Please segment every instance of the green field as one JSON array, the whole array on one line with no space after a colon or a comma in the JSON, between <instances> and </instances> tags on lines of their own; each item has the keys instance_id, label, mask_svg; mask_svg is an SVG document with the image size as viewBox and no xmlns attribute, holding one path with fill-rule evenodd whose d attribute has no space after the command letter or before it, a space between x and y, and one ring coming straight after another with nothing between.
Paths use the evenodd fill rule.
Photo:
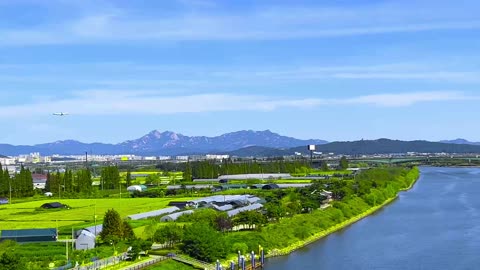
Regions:
<instances>
[{"instance_id":1,"label":"green field","mask_svg":"<svg viewBox=\"0 0 480 270\"><path fill-rule=\"evenodd\" d=\"M74 225L82 226L82 224L89 225L93 223L95 212L97 216L97 224L102 220L105 212L112 208L119 212L122 217L129 215L156 210L167 207L169 201L181 201L194 199L190 197L184 198L139 198L117 199L72 199L48 200L28 202L9 205L4 205L0 206L0 229L7 229L46 228L53 228ZM53 210L39 210L41 205L48 202L57 202L71 206L71 209Z\"/></svg>"}]
</instances>

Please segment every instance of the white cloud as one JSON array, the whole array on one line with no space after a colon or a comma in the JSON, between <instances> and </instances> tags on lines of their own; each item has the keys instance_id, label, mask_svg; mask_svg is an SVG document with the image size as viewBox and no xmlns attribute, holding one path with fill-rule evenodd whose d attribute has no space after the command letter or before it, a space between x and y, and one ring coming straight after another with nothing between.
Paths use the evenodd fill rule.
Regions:
<instances>
[{"instance_id":1,"label":"white cloud","mask_svg":"<svg viewBox=\"0 0 480 270\"><path fill-rule=\"evenodd\" d=\"M415 92L411 93L391 94L386 94L370 95L353 98L340 102L346 104L361 104L381 106L388 107L398 107L409 106L413 105L417 103L426 102L449 101L470 100L478 100L478 97L474 97L466 95L462 92L444 91L433 91L431 92Z\"/></svg>"},{"instance_id":2,"label":"white cloud","mask_svg":"<svg viewBox=\"0 0 480 270\"><path fill-rule=\"evenodd\" d=\"M157 16L139 16L137 12L109 6L75 16L70 20L53 23L32 29L0 29L1 45L31 45L75 43L90 43L124 41L159 41L200 40L272 40L333 37L395 33L403 33L445 30L461 30L480 29L480 20L474 11L477 4L473 1L462 6L441 4L429 5L421 4L375 4L338 8L313 6L309 7L287 6L260 6L250 9L246 8L241 12L237 10L225 10L215 9L211 1L199 0L183 0L188 9L178 12L162 13ZM202 7L210 7L205 11Z\"/></svg>"},{"instance_id":3,"label":"white cloud","mask_svg":"<svg viewBox=\"0 0 480 270\"><path fill-rule=\"evenodd\" d=\"M347 105L370 105L392 107L410 106L422 102L454 101L463 100L477 100L479 99L460 92L441 91L435 92L417 92L360 96L347 99L297 98L262 96L256 95L220 94L216 93L189 95L166 95L153 91L140 92L128 91L93 91L75 92L71 97L60 100L46 100L35 103L9 106L0 106L0 117L28 117L42 115L46 116L58 111L69 112L73 116L130 115L163 115L170 114L233 111L272 111L284 108L290 108L301 109L332 105L338 106Z\"/></svg>"}]
</instances>

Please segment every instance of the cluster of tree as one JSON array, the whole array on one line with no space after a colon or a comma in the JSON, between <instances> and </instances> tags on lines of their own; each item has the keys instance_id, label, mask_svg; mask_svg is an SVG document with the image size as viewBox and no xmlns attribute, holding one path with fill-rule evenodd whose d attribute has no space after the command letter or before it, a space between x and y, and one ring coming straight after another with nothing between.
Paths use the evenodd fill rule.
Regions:
<instances>
[{"instance_id":1,"label":"cluster of tree","mask_svg":"<svg viewBox=\"0 0 480 270\"><path fill-rule=\"evenodd\" d=\"M34 192L32 174L30 170L26 169L22 165L20 172L12 178L10 176L7 169L3 170L0 164L0 195L5 196L10 193L10 189L13 197L24 197L33 196Z\"/></svg>"},{"instance_id":2,"label":"cluster of tree","mask_svg":"<svg viewBox=\"0 0 480 270\"><path fill-rule=\"evenodd\" d=\"M91 172L87 169L81 169L74 174L72 170L66 170L64 174L57 171L56 173L47 172L47 180L45 190L51 192L56 193L54 192L62 193L60 192L69 193L90 193L92 190L92 179Z\"/></svg>"},{"instance_id":3,"label":"cluster of tree","mask_svg":"<svg viewBox=\"0 0 480 270\"><path fill-rule=\"evenodd\" d=\"M11 182L11 179L7 168L6 167L4 171L0 163L0 196L7 196L7 194L9 194Z\"/></svg>"},{"instance_id":4,"label":"cluster of tree","mask_svg":"<svg viewBox=\"0 0 480 270\"><path fill-rule=\"evenodd\" d=\"M26 265L24 261L22 260L21 256L12 249L8 248L10 249L5 250L0 256L0 269L19 270L24 270L26 269Z\"/></svg>"},{"instance_id":5,"label":"cluster of tree","mask_svg":"<svg viewBox=\"0 0 480 270\"><path fill-rule=\"evenodd\" d=\"M224 159L220 164L215 161L187 162L183 168L184 178L187 181L197 178L201 178L205 179L212 178L216 178L220 175L237 174L268 173L297 173L303 171L308 171L310 167L309 163L305 161L298 161L290 162L279 160L270 162L260 163L256 161L252 161L239 163L234 163L229 159Z\"/></svg>"},{"instance_id":6,"label":"cluster of tree","mask_svg":"<svg viewBox=\"0 0 480 270\"><path fill-rule=\"evenodd\" d=\"M130 224L126 221L122 220L119 213L113 209L106 211L104 218L102 230L100 234L100 238L107 243L116 243L127 240L132 240L136 239L134 232Z\"/></svg>"},{"instance_id":7,"label":"cluster of tree","mask_svg":"<svg viewBox=\"0 0 480 270\"><path fill-rule=\"evenodd\" d=\"M344 170L348 169L349 165L349 163L346 157L344 156L342 156L341 160L340 158L339 167L340 169Z\"/></svg>"},{"instance_id":8,"label":"cluster of tree","mask_svg":"<svg viewBox=\"0 0 480 270\"><path fill-rule=\"evenodd\" d=\"M152 243L149 241L145 241L136 237L132 227L126 220L122 220L119 213L113 209L106 211L104 218L102 230L100 234L100 238L104 244L109 245L116 245L120 243L128 244L130 247L128 250L128 255L132 260L136 260L139 256L142 251L147 252L151 249Z\"/></svg>"},{"instance_id":9,"label":"cluster of tree","mask_svg":"<svg viewBox=\"0 0 480 270\"><path fill-rule=\"evenodd\" d=\"M23 165L22 165L19 173L14 176L14 180L12 184L12 190L13 190L16 197L26 197L33 196L34 192L32 175L29 169L25 169Z\"/></svg>"},{"instance_id":10,"label":"cluster of tree","mask_svg":"<svg viewBox=\"0 0 480 270\"><path fill-rule=\"evenodd\" d=\"M173 248L175 244L176 244L180 243L183 239L184 232L184 228L176 225L174 224L169 224L171 225L163 226L155 231L153 235L153 240L156 242L160 243L164 243L169 248Z\"/></svg>"},{"instance_id":11,"label":"cluster of tree","mask_svg":"<svg viewBox=\"0 0 480 270\"><path fill-rule=\"evenodd\" d=\"M101 184L101 188L104 189L119 189L121 184L120 181L120 177L119 170L117 166L109 166L103 168L101 174L101 180L100 178Z\"/></svg>"},{"instance_id":12,"label":"cluster of tree","mask_svg":"<svg viewBox=\"0 0 480 270\"><path fill-rule=\"evenodd\" d=\"M225 258L228 253L228 249L226 245L225 236L216 230L208 223L200 222L185 227L184 231L183 240L182 251L193 257L203 261L212 262L220 258Z\"/></svg>"}]
</instances>

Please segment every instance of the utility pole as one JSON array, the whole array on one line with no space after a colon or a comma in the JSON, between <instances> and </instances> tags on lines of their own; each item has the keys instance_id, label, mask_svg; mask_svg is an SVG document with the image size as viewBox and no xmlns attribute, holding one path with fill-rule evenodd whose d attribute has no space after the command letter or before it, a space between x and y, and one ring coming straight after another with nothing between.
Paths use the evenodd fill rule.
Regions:
<instances>
[{"instance_id":1,"label":"utility pole","mask_svg":"<svg viewBox=\"0 0 480 270\"><path fill-rule=\"evenodd\" d=\"M95 199L94 212L94 220L95 232L95 236L97 236L97 222L96 218L97 220L96 209L96 201Z\"/></svg>"},{"instance_id":2,"label":"utility pole","mask_svg":"<svg viewBox=\"0 0 480 270\"><path fill-rule=\"evenodd\" d=\"M75 237L74 234L74 230L72 226L72 241L71 244L72 242L71 248L73 253L74 247L74 241Z\"/></svg>"},{"instance_id":3,"label":"utility pole","mask_svg":"<svg viewBox=\"0 0 480 270\"><path fill-rule=\"evenodd\" d=\"M65 241L66 245L66 254L67 264L69 260L68 247L68 241Z\"/></svg>"}]
</instances>

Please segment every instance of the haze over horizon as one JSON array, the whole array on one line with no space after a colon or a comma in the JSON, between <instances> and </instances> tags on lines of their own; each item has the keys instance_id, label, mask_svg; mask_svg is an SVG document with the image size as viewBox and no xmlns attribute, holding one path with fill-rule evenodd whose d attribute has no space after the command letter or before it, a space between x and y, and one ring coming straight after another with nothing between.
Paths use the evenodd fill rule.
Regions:
<instances>
[{"instance_id":1,"label":"haze over horizon","mask_svg":"<svg viewBox=\"0 0 480 270\"><path fill-rule=\"evenodd\" d=\"M236 3L204 0L183 0L144 3L111 1L6 1L0 0L0 124L4 132L0 132L0 143L29 145L71 139L87 142L117 143L140 137L154 129L169 130L191 136L216 136L237 130L267 130L294 138L339 141L381 138L436 141L459 138L480 142L480 132L477 123L480 77L478 46L480 42L480 2L469 0L460 4L434 1L343 1L339 3L319 4L315 1L244 1ZM51 115L57 112L68 112L72 115L61 117Z\"/></svg>"}]
</instances>

